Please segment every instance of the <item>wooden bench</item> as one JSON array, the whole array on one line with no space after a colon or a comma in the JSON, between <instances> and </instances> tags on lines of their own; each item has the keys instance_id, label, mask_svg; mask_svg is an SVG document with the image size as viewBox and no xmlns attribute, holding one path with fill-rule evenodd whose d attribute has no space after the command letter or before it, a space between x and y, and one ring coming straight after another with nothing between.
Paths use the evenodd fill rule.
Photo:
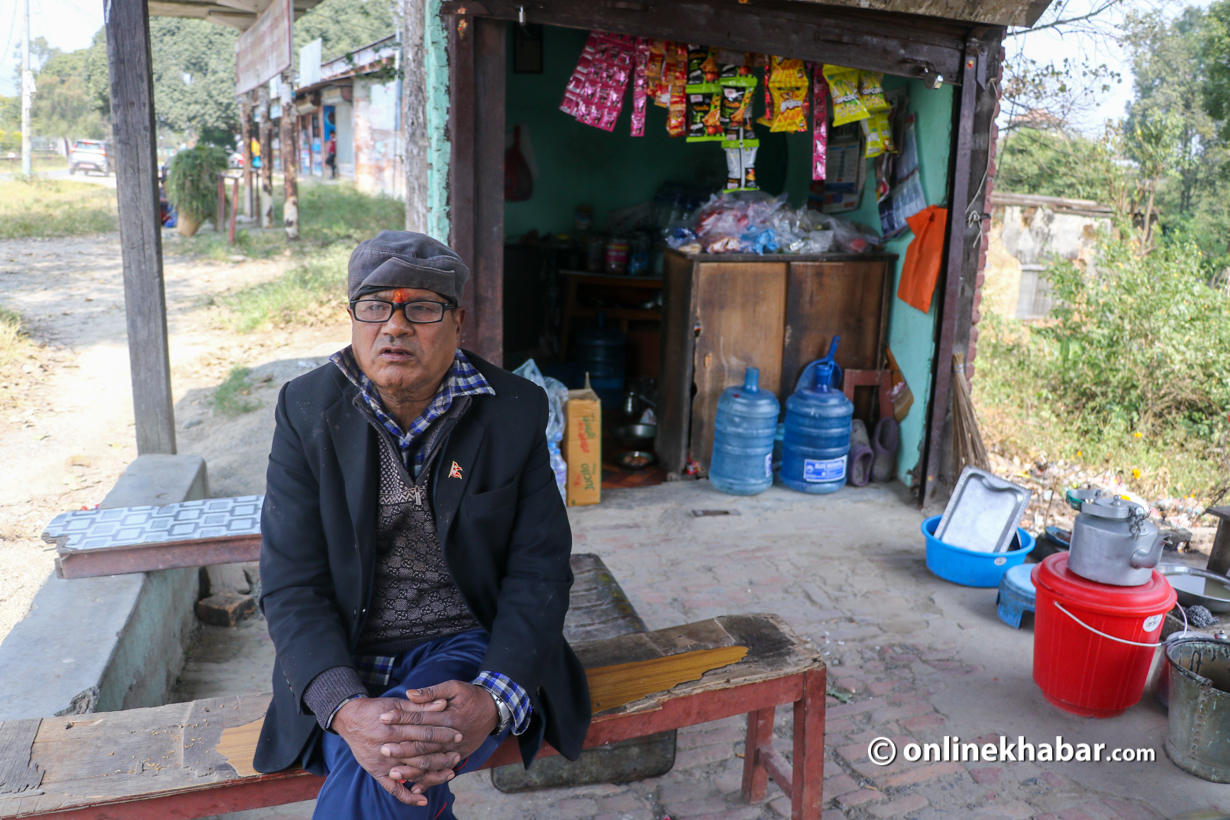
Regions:
<instances>
[{"instance_id":1,"label":"wooden bench","mask_svg":"<svg viewBox=\"0 0 1230 820\"><path fill-rule=\"evenodd\" d=\"M585 748L744 714L748 717L742 790L748 802L763 800L770 777L791 797L793 820L820 820L822 799L826 671L814 648L774 615L731 615L677 627L578 644L576 649L588 671L595 716L585 741ZM209 699L151 708L0 723L0 818L45 817L102 820L109 818L174 818L181 820L313 799L322 779L301 770L259 775L250 766L269 694ZM774 709L793 703L793 761L789 762L772 746ZM484 768L519 762L519 751L511 739L499 748ZM557 754L546 745L539 756Z\"/></svg>"}]
</instances>

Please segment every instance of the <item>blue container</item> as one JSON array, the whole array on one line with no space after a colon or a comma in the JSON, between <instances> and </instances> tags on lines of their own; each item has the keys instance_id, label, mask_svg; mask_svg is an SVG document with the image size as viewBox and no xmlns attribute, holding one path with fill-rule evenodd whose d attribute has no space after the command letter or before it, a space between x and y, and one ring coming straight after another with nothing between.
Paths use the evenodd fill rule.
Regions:
<instances>
[{"instance_id":1,"label":"blue container","mask_svg":"<svg viewBox=\"0 0 1230 820\"><path fill-rule=\"evenodd\" d=\"M1017 531L1016 548L1005 552L980 552L950 545L935 538L934 533L942 516L937 515L925 520L921 526L926 543L926 566L936 575L951 582L967 586L989 588L999 587L1004 574L1012 567L1022 564L1026 555L1034 549L1035 537L1020 527Z\"/></svg>"},{"instance_id":2,"label":"blue container","mask_svg":"<svg viewBox=\"0 0 1230 820\"><path fill-rule=\"evenodd\" d=\"M606 406L617 406L623 394L625 383L625 353L626 341L624 335L617 330L606 326L606 314L600 311L597 315L597 327L584 330L576 334L575 341L576 360L583 372L589 373L592 387Z\"/></svg>"},{"instance_id":3,"label":"blue container","mask_svg":"<svg viewBox=\"0 0 1230 820\"><path fill-rule=\"evenodd\" d=\"M815 368L812 386L803 385L787 399L780 479L785 486L798 491L816 494L836 492L846 484L853 404L840 392L831 389L833 363L822 360Z\"/></svg>"},{"instance_id":4,"label":"blue container","mask_svg":"<svg viewBox=\"0 0 1230 820\"><path fill-rule=\"evenodd\" d=\"M727 388L720 396L716 411L713 452L709 473L710 482L720 491L735 495L754 495L767 489L773 481L772 458L774 440L780 407L775 395L758 387L759 368L746 368L744 385Z\"/></svg>"}]
</instances>

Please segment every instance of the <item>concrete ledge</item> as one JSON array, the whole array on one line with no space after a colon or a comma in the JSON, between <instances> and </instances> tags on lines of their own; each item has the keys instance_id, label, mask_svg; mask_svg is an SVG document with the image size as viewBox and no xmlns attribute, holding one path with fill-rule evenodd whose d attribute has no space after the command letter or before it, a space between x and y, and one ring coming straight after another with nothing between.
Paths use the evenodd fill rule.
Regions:
<instances>
[{"instance_id":1,"label":"concrete ledge","mask_svg":"<svg viewBox=\"0 0 1230 820\"><path fill-rule=\"evenodd\" d=\"M198 569L188 568L127 575L70 580L49 576L35 598L30 611L0 644L0 720L126 709L164 704L181 670L186 642L195 625L194 606L199 585ZM144 455L131 463L99 506L105 508L167 504L209 497L206 464L200 456Z\"/></svg>"}]
</instances>

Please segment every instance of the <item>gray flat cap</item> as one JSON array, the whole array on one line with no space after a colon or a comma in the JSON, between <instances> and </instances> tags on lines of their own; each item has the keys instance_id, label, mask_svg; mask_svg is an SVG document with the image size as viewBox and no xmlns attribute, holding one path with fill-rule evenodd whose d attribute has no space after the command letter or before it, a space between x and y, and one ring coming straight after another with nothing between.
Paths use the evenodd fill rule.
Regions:
<instances>
[{"instance_id":1,"label":"gray flat cap","mask_svg":"<svg viewBox=\"0 0 1230 820\"><path fill-rule=\"evenodd\" d=\"M348 299L353 300L362 295L394 288L413 288L430 290L458 304L470 272L459 255L446 245L422 233L384 230L372 239L360 243L352 253L348 266Z\"/></svg>"}]
</instances>

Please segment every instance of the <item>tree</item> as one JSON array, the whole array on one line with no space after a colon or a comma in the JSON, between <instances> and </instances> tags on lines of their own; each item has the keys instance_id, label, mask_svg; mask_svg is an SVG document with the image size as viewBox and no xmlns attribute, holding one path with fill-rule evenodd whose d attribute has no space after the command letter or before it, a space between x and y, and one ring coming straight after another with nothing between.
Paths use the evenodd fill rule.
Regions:
<instances>
[{"instance_id":1,"label":"tree","mask_svg":"<svg viewBox=\"0 0 1230 820\"><path fill-rule=\"evenodd\" d=\"M38 92L34 95L32 114L34 131L43 136L61 138L67 141L83 138L103 138L106 131L104 117L96 98L90 91L89 48L67 53L54 49L44 62L36 78Z\"/></svg>"},{"instance_id":2,"label":"tree","mask_svg":"<svg viewBox=\"0 0 1230 820\"><path fill-rule=\"evenodd\" d=\"M1021 127L1006 136L999 150L996 177L996 188L1017 193L1085 199L1108 204L1114 201L1112 178L1118 171L1114 164L1113 142L1107 137L1096 141L1062 128L1043 129L1034 127Z\"/></svg>"},{"instance_id":3,"label":"tree","mask_svg":"<svg viewBox=\"0 0 1230 820\"><path fill-rule=\"evenodd\" d=\"M396 27L391 0L324 0L294 22L294 55L297 62L299 49L317 38L322 39L322 60L327 61L394 34Z\"/></svg>"},{"instance_id":4,"label":"tree","mask_svg":"<svg viewBox=\"0 0 1230 820\"><path fill-rule=\"evenodd\" d=\"M160 124L174 130L190 130L197 134L221 131L232 135L239 130L240 114L235 94L235 43L238 35L235 30L201 20L155 17L150 19L154 88L155 115Z\"/></svg>"}]
</instances>

